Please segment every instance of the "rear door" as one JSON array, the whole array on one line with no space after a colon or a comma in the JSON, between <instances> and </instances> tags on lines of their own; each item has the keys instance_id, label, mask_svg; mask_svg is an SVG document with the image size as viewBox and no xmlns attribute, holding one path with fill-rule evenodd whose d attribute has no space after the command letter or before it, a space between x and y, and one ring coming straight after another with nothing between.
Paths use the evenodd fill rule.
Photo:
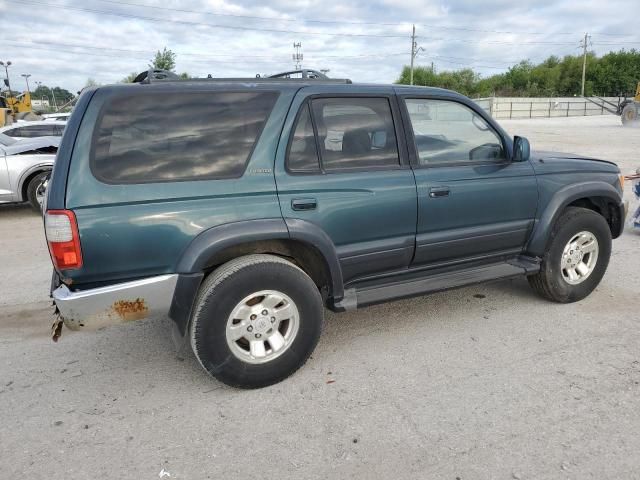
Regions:
<instances>
[{"instance_id":1,"label":"rear door","mask_svg":"<svg viewBox=\"0 0 640 480\"><path fill-rule=\"evenodd\" d=\"M408 132L409 149L416 178L418 199L418 220L414 264L434 266L512 256L521 252L533 225L537 207L538 193L536 178L529 161L513 163L506 138L472 102L446 97L406 97L401 101Z\"/></svg>"},{"instance_id":2,"label":"rear door","mask_svg":"<svg viewBox=\"0 0 640 480\"><path fill-rule=\"evenodd\" d=\"M314 94L303 88L294 101L279 144L275 172L282 213L286 220L296 219L318 226L327 234L335 245L346 282L379 272L407 268L413 256L417 210L415 181L407 160L407 153L400 122L397 100L391 88L379 88L365 95L355 95L347 93Z\"/></svg>"}]
</instances>

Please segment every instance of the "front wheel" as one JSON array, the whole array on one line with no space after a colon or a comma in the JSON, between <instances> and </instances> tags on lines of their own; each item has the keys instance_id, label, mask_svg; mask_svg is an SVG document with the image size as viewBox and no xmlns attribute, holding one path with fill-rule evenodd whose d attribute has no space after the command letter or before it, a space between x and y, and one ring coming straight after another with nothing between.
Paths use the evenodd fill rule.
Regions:
<instances>
[{"instance_id":1,"label":"front wheel","mask_svg":"<svg viewBox=\"0 0 640 480\"><path fill-rule=\"evenodd\" d=\"M247 255L230 261L211 273L203 283L197 297L191 324L191 346L197 358L205 370L219 380L231 386L245 388L259 388L279 382L293 373L306 362L318 342L323 322L323 303L318 288L307 274L289 261L270 255Z\"/></svg>"},{"instance_id":2,"label":"front wheel","mask_svg":"<svg viewBox=\"0 0 640 480\"><path fill-rule=\"evenodd\" d=\"M599 214L587 208L571 207L565 210L556 221L552 230L546 252L543 257L540 272L527 278L534 290L543 297L556 302L567 303L581 300L590 294L600 282L607 268L611 252L611 234L607 221Z\"/></svg>"}]
</instances>

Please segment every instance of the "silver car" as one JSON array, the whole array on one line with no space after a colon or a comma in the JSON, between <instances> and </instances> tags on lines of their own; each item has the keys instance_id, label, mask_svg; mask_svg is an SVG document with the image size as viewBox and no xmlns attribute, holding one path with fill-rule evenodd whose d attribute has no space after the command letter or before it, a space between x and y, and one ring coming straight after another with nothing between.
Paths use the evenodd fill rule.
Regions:
<instances>
[{"instance_id":1,"label":"silver car","mask_svg":"<svg viewBox=\"0 0 640 480\"><path fill-rule=\"evenodd\" d=\"M60 137L41 137L24 139L19 141L0 133L0 203L29 202L36 211L40 211L42 202L46 192L46 187L60 141Z\"/></svg>"},{"instance_id":2,"label":"silver car","mask_svg":"<svg viewBox=\"0 0 640 480\"><path fill-rule=\"evenodd\" d=\"M66 121L52 120L42 120L40 121L19 121L8 126L0 128L0 133L4 134L17 140L21 140L38 137L47 136L54 136L61 137L66 125Z\"/></svg>"}]
</instances>

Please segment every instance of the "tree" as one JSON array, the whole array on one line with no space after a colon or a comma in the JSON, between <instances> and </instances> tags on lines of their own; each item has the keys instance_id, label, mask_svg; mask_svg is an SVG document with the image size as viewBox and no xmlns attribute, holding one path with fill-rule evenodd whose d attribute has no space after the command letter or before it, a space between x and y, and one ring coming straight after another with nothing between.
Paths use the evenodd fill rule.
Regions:
<instances>
[{"instance_id":1,"label":"tree","mask_svg":"<svg viewBox=\"0 0 640 480\"><path fill-rule=\"evenodd\" d=\"M133 83L138 74L139 73L133 72L132 72L129 74L121 80L121 83Z\"/></svg>"},{"instance_id":2,"label":"tree","mask_svg":"<svg viewBox=\"0 0 640 480\"><path fill-rule=\"evenodd\" d=\"M511 67L504 73L483 78L471 69L464 69L434 73L430 67L415 67L414 72L414 84L452 89L471 97L502 96L574 96L580 94L583 59L581 55L567 55L561 59L552 55L539 64L524 60ZM585 88L585 96L630 96L635 90L636 85L640 78L640 51L633 49L629 51L610 52L600 58L590 51L587 55L587 64ZM408 84L410 76L409 67L404 67L397 83Z\"/></svg>"},{"instance_id":3,"label":"tree","mask_svg":"<svg viewBox=\"0 0 640 480\"><path fill-rule=\"evenodd\" d=\"M92 78L88 78L85 84L85 88L90 87L98 86L101 85Z\"/></svg>"},{"instance_id":4,"label":"tree","mask_svg":"<svg viewBox=\"0 0 640 480\"><path fill-rule=\"evenodd\" d=\"M164 70L173 71L175 67L176 54L170 50L165 47L162 52L158 50L152 62L149 66L155 69L160 69Z\"/></svg>"}]
</instances>

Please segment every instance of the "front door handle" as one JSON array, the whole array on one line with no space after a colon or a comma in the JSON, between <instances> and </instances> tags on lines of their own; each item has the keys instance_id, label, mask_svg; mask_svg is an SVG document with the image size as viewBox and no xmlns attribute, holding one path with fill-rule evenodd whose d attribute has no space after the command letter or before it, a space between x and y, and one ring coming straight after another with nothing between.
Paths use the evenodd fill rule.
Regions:
<instances>
[{"instance_id":1,"label":"front door handle","mask_svg":"<svg viewBox=\"0 0 640 480\"><path fill-rule=\"evenodd\" d=\"M446 197L449 196L450 192L450 188L448 187L433 187L429 189L429 197L434 198Z\"/></svg>"},{"instance_id":2,"label":"front door handle","mask_svg":"<svg viewBox=\"0 0 640 480\"><path fill-rule=\"evenodd\" d=\"M292 209L298 211L314 210L317 206L317 200L313 198L302 198L300 199L293 199L291 202Z\"/></svg>"}]
</instances>

